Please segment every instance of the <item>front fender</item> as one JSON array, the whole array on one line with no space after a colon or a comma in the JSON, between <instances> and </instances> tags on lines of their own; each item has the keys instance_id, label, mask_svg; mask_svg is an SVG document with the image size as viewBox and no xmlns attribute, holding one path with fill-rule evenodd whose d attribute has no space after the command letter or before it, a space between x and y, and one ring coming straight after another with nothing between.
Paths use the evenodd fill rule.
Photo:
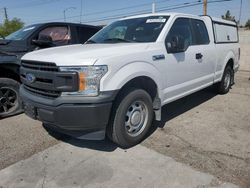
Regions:
<instances>
[{"instance_id":1,"label":"front fender","mask_svg":"<svg viewBox=\"0 0 250 188\"><path fill-rule=\"evenodd\" d=\"M0 57L0 64L11 64L20 65L20 58L16 56L12 55L14 56L10 56L5 55L1 56Z\"/></svg>"},{"instance_id":2,"label":"front fender","mask_svg":"<svg viewBox=\"0 0 250 188\"><path fill-rule=\"evenodd\" d=\"M145 62L132 62L134 63L127 64L122 67L116 70L112 70L112 66L111 69L106 76L102 79L101 84L100 90L102 91L117 90L121 89L126 83L133 79L137 77L144 76L151 78L156 84L158 89L159 94L163 87L161 86L163 85L160 78L160 72L152 64Z\"/></svg>"}]
</instances>

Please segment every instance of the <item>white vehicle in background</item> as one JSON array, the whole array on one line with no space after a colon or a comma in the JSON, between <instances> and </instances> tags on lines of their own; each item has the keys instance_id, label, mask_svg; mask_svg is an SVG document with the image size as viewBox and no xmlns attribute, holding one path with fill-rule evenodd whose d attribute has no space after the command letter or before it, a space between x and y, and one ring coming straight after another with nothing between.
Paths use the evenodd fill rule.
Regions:
<instances>
[{"instance_id":1,"label":"white vehicle in background","mask_svg":"<svg viewBox=\"0 0 250 188\"><path fill-rule=\"evenodd\" d=\"M239 68L240 49L238 41L238 33L236 23L206 16L197 16L178 13L161 13L136 16L122 19L111 24L97 33L83 45L76 45L47 49L29 53L22 58L21 76L23 84L20 91L26 114L33 118L41 121L47 126L74 136L87 139L104 139L106 135L113 141L123 147L129 147L139 143L144 138L150 127L153 119L161 120L161 107L173 101L212 85L216 85L220 94L227 94L234 82L234 74Z\"/></svg>"}]
</instances>

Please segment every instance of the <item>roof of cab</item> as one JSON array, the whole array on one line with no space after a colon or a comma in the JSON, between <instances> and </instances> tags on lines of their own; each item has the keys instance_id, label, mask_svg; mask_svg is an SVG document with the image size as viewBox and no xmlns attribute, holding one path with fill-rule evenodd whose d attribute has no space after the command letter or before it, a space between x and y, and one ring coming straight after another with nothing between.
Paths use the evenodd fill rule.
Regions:
<instances>
[{"instance_id":1,"label":"roof of cab","mask_svg":"<svg viewBox=\"0 0 250 188\"><path fill-rule=\"evenodd\" d=\"M65 25L78 26L82 26L96 28L102 28L99 26L90 25L77 23L63 22L43 22L45 23L31 24L34 25Z\"/></svg>"},{"instance_id":2,"label":"roof of cab","mask_svg":"<svg viewBox=\"0 0 250 188\"><path fill-rule=\"evenodd\" d=\"M201 18L206 16L201 15L203 16L188 14L183 13L171 12L166 12L164 13L156 13L144 14L132 16L122 18L121 20L131 19L134 18L138 18L152 16L185 16ZM225 23L233 25L237 25L236 22L226 20L219 18L212 17L208 16L209 17L214 21Z\"/></svg>"},{"instance_id":3,"label":"roof of cab","mask_svg":"<svg viewBox=\"0 0 250 188\"><path fill-rule=\"evenodd\" d=\"M180 13L174 12L167 12L163 13L156 13L144 14L131 16L122 18L121 20L123 20L135 18L145 17L154 16L187 16L198 17L200 16L189 14Z\"/></svg>"}]
</instances>

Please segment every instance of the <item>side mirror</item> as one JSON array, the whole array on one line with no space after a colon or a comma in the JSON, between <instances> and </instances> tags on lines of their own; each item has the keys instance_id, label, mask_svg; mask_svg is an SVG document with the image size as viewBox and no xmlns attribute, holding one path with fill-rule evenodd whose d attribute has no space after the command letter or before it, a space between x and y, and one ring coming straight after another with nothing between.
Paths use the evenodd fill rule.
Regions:
<instances>
[{"instance_id":1,"label":"side mirror","mask_svg":"<svg viewBox=\"0 0 250 188\"><path fill-rule=\"evenodd\" d=\"M46 48L55 46L53 43L52 38L50 36L46 35L40 35L38 39L36 40L32 40L32 43L37 46L41 48Z\"/></svg>"},{"instance_id":2,"label":"side mirror","mask_svg":"<svg viewBox=\"0 0 250 188\"><path fill-rule=\"evenodd\" d=\"M186 51L186 50L188 46L185 45L185 41L183 37L181 36L174 36L172 37L170 42L167 42L166 46L168 53L177 53Z\"/></svg>"}]
</instances>

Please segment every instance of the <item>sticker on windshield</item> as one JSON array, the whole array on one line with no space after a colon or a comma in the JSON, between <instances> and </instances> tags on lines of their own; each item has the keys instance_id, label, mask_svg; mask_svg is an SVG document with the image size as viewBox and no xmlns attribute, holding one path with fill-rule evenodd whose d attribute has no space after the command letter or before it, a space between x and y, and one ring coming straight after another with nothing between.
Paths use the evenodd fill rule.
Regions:
<instances>
[{"instance_id":1,"label":"sticker on windshield","mask_svg":"<svg viewBox=\"0 0 250 188\"><path fill-rule=\"evenodd\" d=\"M146 23L165 23L166 22L166 18L158 18L156 19L148 19L147 18Z\"/></svg>"},{"instance_id":2,"label":"sticker on windshield","mask_svg":"<svg viewBox=\"0 0 250 188\"><path fill-rule=\"evenodd\" d=\"M23 31L27 31L32 30L36 27L32 26L34 27L30 27L23 30Z\"/></svg>"}]
</instances>

